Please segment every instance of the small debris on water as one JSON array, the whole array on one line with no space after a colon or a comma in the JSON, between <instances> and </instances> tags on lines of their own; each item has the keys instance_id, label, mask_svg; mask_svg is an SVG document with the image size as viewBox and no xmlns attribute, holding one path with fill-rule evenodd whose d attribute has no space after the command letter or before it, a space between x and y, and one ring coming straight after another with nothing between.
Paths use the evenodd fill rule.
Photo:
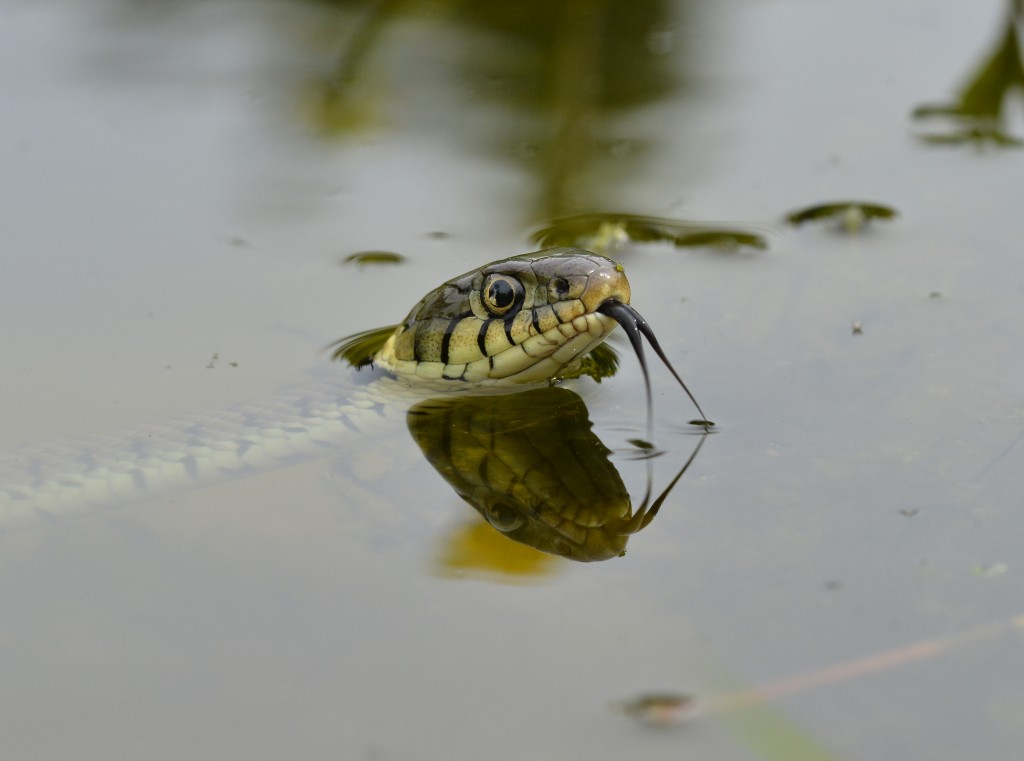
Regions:
<instances>
[{"instance_id":1,"label":"small debris on water","mask_svg":"<svg viewBox=\"0 0 1024 761\"><path fill-rule=\"evenodd\" d=\"M829 579L824 584L824 589L831 591L837 591L842 589L844 585L842 581L837 579Z\"/></svg>"},{"instance_id":2,"label":"small debris on water","mask_svg":"<svg viewBox=\"0 0 1024 761\"><path fill-rule=\"evenodd\" d=\"M648 726L660 728L667 728L680 725L694 718L699 712L699 705L697 699L691 695L671 693L651 693L639 696L631 700L615 701L610 706L612 710Z\"/></svg>"},{"instance_id":3,"label":"small debris on water","mask_svg":"<svg viewBox=\"0 0 1024 761\"><path fill-rule=\"evenodd\" d=\"M706 429L712 427L716 425L713 421L702 419L693 419L688 421L689 425L702 427Z\"/></svg>"},{"instance_id":4,"label":"small debris on water","mask_svg":"<svg viewBox=\"0 0 1024 761\"><path fill-rule=\"evenodd\" d=\"M629 439L628 443L640 449L645 450L650 450L654 449L654 445L647 441L640 439Z\"/></svg>"},{"instance_id":5,"label":"small debris on water","mask_svg":"<svg viewBox=\"0 0 1024 761\"><path fill-rule=\"evenodd\" d=\"M920 508L903 508L898 511L901 516L908 517L914 517L920 512Z\"/></svg>"},{"instance_id":6,"label":"small debris on water","mask_svg":"<svg viewBox=\"0 0 1024 761\"><path fill-rule=\"evenodd\" d=\"M214 369L216 363L219 359L219 353L214 353L206 366L206 369Z\"/></svg>"},{"instance_id":7,"label":"small debris on water","mask_svg":"<svg viewBox=\"0 0 1024 761\"><path fill-rule=\"evenodd\" d=\"M852 335L863 335L863 327L862 323L858 321L854 321L851 325Z\"/></svg>"},{"instance_id":8,"label":"small debris on water","mask_svg":"<svg viewBox=\"0 0 1024 761\"><path fill-rule=\"evenodd\" d=\"M943 294L939 291L933 291L929 293L929 298L934 299L942 298Z\"/></svg>"}]
</instances>

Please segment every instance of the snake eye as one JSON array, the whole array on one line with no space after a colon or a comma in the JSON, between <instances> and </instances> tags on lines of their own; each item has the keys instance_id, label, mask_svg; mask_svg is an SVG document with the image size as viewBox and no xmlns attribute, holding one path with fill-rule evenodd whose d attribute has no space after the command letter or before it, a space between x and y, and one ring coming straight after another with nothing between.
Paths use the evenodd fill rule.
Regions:
<instances>
[{"instance_id":1,"label":"snake eye","mask_svg":"<svg viewBox=\"0 0 1024 761\"><path fill-rule=\"evenodd\" d=\"M492 314L498 316L506 315L522 302L524 294L524 288L519 281L506 275L496 274L486 280L481 293L482 300L487 310Z\"/></svg>"}]
</instances>

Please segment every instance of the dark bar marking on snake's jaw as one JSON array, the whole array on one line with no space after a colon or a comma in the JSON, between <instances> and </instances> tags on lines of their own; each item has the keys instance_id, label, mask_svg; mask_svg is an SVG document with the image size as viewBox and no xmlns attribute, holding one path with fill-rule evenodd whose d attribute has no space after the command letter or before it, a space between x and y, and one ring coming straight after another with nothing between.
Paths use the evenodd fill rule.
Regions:
<instances>
[{"instance_id":1,"label":"dark bar marking on snake's jaw","mask_svg":"<svg viewBox=\"0 0 1024 761\"><path fill-rule=\"evenodd\" d=\"M647 338L652 348L673 375L697 409L705 423L705 427L710 425L699 404L682 379L672 366L656 338L653 331L645 320L633 307L628 304L612 299L601 304L597 311L615 320L625 331L635 351L643 373L647 400L648 422L652 420L652 396L648 370L644 353L641 334Z\"/></svg>"},{"instance_id":2,"label":"dark bar marking on snake's jaw","mask_svg":"<svg viewBox=\"0 0 1024 761\"><path fill-rule=\"evenodd\" d=\"M539 320L539 313L540 307L531 310L532 324L536 334L541 334L542 332Z\"/></svg>"},{"instance_id":3,"label":"dark bar marking on snake's jaw","mask_svg":"<svg viewBox=\"0 0 1024 761\"><path fill-rule=\"evenodd\" d=\"M504 331L510 347L517 346L512 334L512 325L515 315L504 318Z\"/></svg>"},{"instance_id":4,"label":"dark bar marking on snake's jaw","mask_svg":"<svg viewBox=\"0 0 1024 761\"><path fill-rule=\"evenodd\" d=\"M477 341L482 358L488 356L486 341L486 338L489 326L492 321L491 319L485 319L481 324L478 332Z\"/></svg>"},{"instance_id":5,"label":"dark bar marking on snake's jaw","mask_svg":"<svg viewBox=\"0 0 1024 761\"><path fill-rule=\"evenodd\" d=\"M449 363L450 347L451 338L454 330L462 318L457 317L450 319L441 342L440 355L440 359L441 363L446 365Z\"/></svg>"}]
</instances>

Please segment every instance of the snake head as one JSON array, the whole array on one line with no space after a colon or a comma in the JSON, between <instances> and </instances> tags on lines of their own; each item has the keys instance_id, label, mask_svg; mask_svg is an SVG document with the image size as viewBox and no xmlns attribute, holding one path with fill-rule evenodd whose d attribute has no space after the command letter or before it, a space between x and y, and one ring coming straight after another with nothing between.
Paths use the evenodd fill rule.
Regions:
<instances>
[{"instance_id":1,"label":"snake head","mask_svg":"<svg viewBox=\"0 0 1024 761\"><path fill-rule=\"evenodd\" d=\"M661 348L651 327L630 304L630 287L622 266L607 257L577 248L554 248L501 260L449 280L423 297L399 326L361 333L338 342L334 355L357 367L373 363L411 383L458 388L544 382L587 373L600 380L602 373L593 368L581 370L581 360L601 344L617 324L627 333L643 370L648 406L648 428L651 424L651 388L641 339L645 337L702 415L700 420L690 421L707 429L713 426ZM614 354L610 365L606 357L602 365L615 367Z\"/></svg>"},{"instance_id":2,"label":"snake head","mask_svg":"<svg viewBox=\"0 0 1024 761\"><path fill-rule=\"evenodd\" d=\"M565 369L603 341L616 325L616 319L599 311L606 302L629 303L630 287L621 266L608 258L579 249L559 248L504 259L447 281L426 295L394 331L374 357L374 362L397 376L408 379L454 380L483 385L538 382L556 377Z\"/></svg>"}]
</instances>

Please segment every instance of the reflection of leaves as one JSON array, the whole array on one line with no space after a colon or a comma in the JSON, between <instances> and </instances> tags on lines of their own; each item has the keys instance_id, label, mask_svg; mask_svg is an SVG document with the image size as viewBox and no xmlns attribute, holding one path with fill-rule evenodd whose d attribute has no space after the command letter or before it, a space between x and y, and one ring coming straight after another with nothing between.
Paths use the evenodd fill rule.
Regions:
<instances>
[{"instance_id":1,"label":"reflection of leaves","mask_svg":"<svg viewBox=\"0 0 1024 761\"><path fill-rule=\"evenodd\" d=\"M455 45L465 51L461 74L466 80L464 87L482 102L495 101L503 109L501 128L485 138L490 147L523 160L540 180L543 214L558 214L586 204L596 188L608 185L585 176L598 166L605 173L616 158L635 158L637 152L620 148L634 144L612 130L611 117L667 96L675 87L678 75L668 64L673 47L666 0L623 0L599 2L584 0L518 0L514 2L467 0L428 3L411 0L379 0L366 6L355 27L344 32L344 51L330 73L315 86L310 109L319 131L330 135L348 132L370 120L374 109L374 90L370 87L387 33L402 19L429 16L442 23L448 35L460 35ZM685 4L676 4L672 21L676 23ZM352 0L332 0L336 5L356 7ZM530 151L509 151L510 146L530 146Z\"/></svg>"},{"instance_id":2,"label":"reflection of leaves","mask_svg":"<svg viewBox=\"0 0 1024 761\"><path fill-rule=\"evenodd\" d=\"M1019 147L1024 146L1024 140L1007 134L994 125L980 126L981 125L944 134L936 133L925 133L917 136L923 141L933 145L954 145L973 144L980 147L988 144L999 147Z\"/></svg>"},{"instance_id":3,"label":"reflection of leaves","mask_svg":"<svg viewBox=\"0 0 1024 761\"><path fill-rule=\"evenodd\" d=\"M978 72L962 91L959 100L959 111L961 115L998 118L1001 112L1005 97L1010 88L1024 86L1024 70L1016 27L1011 18L1000 42L991 56L980 68Z\"/></svg>"},{"instance_id":4,"label":"reflection of leaves","mask_svg":"<svg viewBox=\"0 0 1024 761\"><path fill-rule=\"evenodd\" d=\"M867 221L874 219L889 220L898 216L898 212L891 207L876 203L856 201L841 201L814 205L793 211L786 215L785 220L796 227L808 222L830 220L838 221L845 230L851 234L859 231Z\"/></svg>"},{"instance_id":5,"label":"reflection of leaves","mask_svg":"<svg viewBox=\"0 0 1024 761\"><path fill-rule=\"evenodd\" d=\"M390 119L400 119L405 135L438 125L447 132L459 132L458 143L468 149L483 148L493 157L514 161L534 176L536 198L528 217L560 215L595 206L597 192L619 187L618 178L636 167L637 160L664 137L641 134L622 117L670 97L683 82L683 60L694 49L679 39L693 0L515 0L294 0L282 6L300 10L303 5L321 6L300 44L309 45L312 64L297 63L292 72L317 67L302 93L302 113L319 137L347 137ZM198 0L121 0L129 6L167 6L168 11L209 5ZM452 86L460 93L460 107L449 110L434 93Z\"/></svg>"},{"instance_id":6,"label":"reflection of leaves","mask_svg":"<svg viewBox=\"0 0 1024 761\"><path fill-rule=\"evenodd\" d=\"M379 95L372 89L358 84L344 88L335 83L328 81L313 83L306 91L302 104L305 117L315 130L323 136L336 137L361 132L373 126L377 120Z\"/></svg>"},{"instance_id":7,"label":"reflection of leaves","mask_svg":"<svg viewBox=\"0 0 1024 761\"><path fill-rule=\"evenodd\" d=\"M372 364L374 357L397 327L393 325L365 331L342 338L337 341L328 348L336 348L332 354L332 360L345 362L354 368L358 369Z\"/></svg>"},{"instance_id":8,"label":"reflection of leaves","mask_svg":"<svg viewBox=\"0 0 1024 761\"><path fill-rule=\"evenodd\" d=\"M939 105L922 105L913 110L913 118L920 120L938 117L951 119L956 126L951 133L928 133L919 135L920 139L932 144L955 145L970 143L978 145L989 144L1000 147L1017 147L1024 144L1022 140L1006 133L1002 126L1007 97L1012 91L1024 89L1024 66L1018 28L1018 23L1023 15L1020 2L1016 2L1008 16L1005 29L992 51L963 88L954 103Z\"/></svg>"},{"instance_id":9,"label":"reflection of leaves","mask_svg":"<svg viewBox=\"0 0 1024 761\"><path fill-rule=\"evenodd\" d=\"M623 168L607 146L619 144L612 117L664 98L677 87L678 74L669 64L672 48L669 12L665 0L519 0L510 3L491 0L465 0L459 4L459 20L473 24L487 43L473 45L467 68L475 78L472 91L494 99L506 110L506 135L490 142L506 152L510 146L529 146L529 152L517 151L518 157L538 176L542 193L538 207L543 215L562 215L594 204L594 192L613 183L596 181L592 173L599 170L603 175ZM678 25L688 3L675 3L671 21ZM668 40L651 41L660 34Z\"/></svg>"},{"instance_id":10,"label":"reflection of leaves","mask_svg":"<svg viewBox=\"0 0 1024 761\"><path fill-rule=\"evenodd\" d=\"M628 242L669 242L678 247L695 246L714 246L728 249L745 246L762 249L767 245L763 237L747 230L722 228L672 219L621 213L590 213L556 220L533 235L532 240L542 246L578 246L604 252Z\"/></svg>"},{"instance_id":11,"label":"reflection of leaves","mask_svg":"<svg viewBox=\"0 0 1024 761\"><path fill-rule=\"evenodd\" d=\"M335 63L333 70L325 77L311 84L305 99L305 114L316 130L323 135L336 137L361 131L374 123L382 90L368 64L390 22L395 20L403 4L400 0L379 0L370 7L347 32L349 40Z\"/></svg>"},{"instance_id":12,"label":"reflection of leaves","mask_svg":"<svg viewBox=\"0 0 1024 761\"><path fill-rule=\"evenodd\" d=\"M353 263L361 265L368 264L398 264L406 261L405 257L397 253L386 251L365 251L351 254L344 259L344 263Z\"/></svg>"}]
</instances>

